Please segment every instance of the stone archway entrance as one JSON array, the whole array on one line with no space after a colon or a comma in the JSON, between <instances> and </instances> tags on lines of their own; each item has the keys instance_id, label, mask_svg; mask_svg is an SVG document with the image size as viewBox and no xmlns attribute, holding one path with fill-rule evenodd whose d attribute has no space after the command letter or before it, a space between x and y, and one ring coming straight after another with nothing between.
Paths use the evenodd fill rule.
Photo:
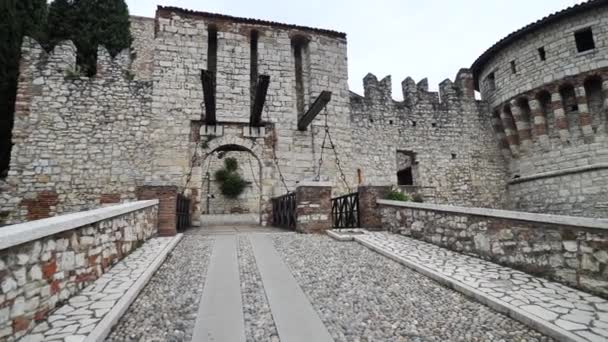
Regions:
<instances>
[{"instance_id":1,"label":"stone archway entrance","mask_svg":"<svg viewBox=\"0 0 608 342\"><path fill-rule=\"evenodd\" d=\"M201 196L200 200L202 213L201 220L202 225L245 224L262 224L262 218L264 193L262 174L263 176L263 166L259 158L250 147L232 143L227 143L210 148L209 152L204 154L201 165L202 173ZM225 163L229 158L236 161L238 166L236 172L247 182L244 190L237 198L232 198L223 194L221 190L221 185L216 176L217 171L225 167Z\"/></svg>"}]
</instances>

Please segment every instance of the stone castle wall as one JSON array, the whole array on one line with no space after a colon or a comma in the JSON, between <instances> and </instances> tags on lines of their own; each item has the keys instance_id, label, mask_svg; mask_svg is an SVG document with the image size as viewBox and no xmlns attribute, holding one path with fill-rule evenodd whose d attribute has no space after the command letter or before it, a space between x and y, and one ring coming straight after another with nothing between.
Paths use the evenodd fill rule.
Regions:
<instances>
[{"instance_id":1,"label":"stone castle wall","mask_svg":"<svg viewBox=\"0 0 608 342\"><path fill-rule=\"evenodd\" d=\"M393 101L391 94L391 77L379 81L371 74L364 79L365 97L352 94L351 103L353 135L357 139L353 146L354 167L359 168L363 184L378 185L397 184L397 173L403 166L412 165L415 186L430 188L435 197L433 201L439 203L457 203L461 205L478 205L499 207L505 204L505 165L498 148L494 148L494 138L491 132L491 125L481 103L475 100L473 93L472 76L468 71L462 70L454 82L447 80L440 85L440 93L429 92L426 79L416 84L410 77L402 83L404 102ZM410 156L410 161L404 162L404 156Z\"/></svg>"},{"instance_id":2,"label":"stone castle wall","mask_svg":"<svg viewBox=\"0 0 608 342\"><path fill-rule=\"evenodd\" d=\"M149 80L152 78L154 54L155 22L154 18L141 17L137 16L130 16L130 27L133 40L131 48L132 50L133 61L131 67L131 69L136 79L145 80Z\"/></svg>"},{"instance_id":3,"label":"stone castle wall","mask_svg":"<svg viewBox=\"0 0 608 342\"><path fill-rule=\"evenodd\" d=\"M605 38L608 34L608 5L604 4L593 9L544 26L498 51L483 66L479 74L479 85L483 98L487 100L491 108L495 108L517 96L525 92L552 82L561 80L566 77L608 66L608 62L605 57L608 53L608 42ZM574 33L587 27L591 27L595 40L596 49L580 53L577 50ZM495 75L495 90L491 90L486 77L493 71ZM545 50L545 61L541 60L538 50L542 46ZM516 73L512 72L511 61L515 61Z\"/></svg>"},{"instance_id":4,"label":"stone castle wall","mask_svg":"<svg viewBox=\"0 0 608 342\"><path fill-rule=\"evenodd\" d=\"M543 26L498 49L489 59L479 66L479 83L483 98L488 101L494 122L494 130L509 167L509 191L511 208L519 210L583 216L604 217L608 214L608 201L604 195L608 190L608 63L605 57L608 52L608 6L604 3ZM582 52L578 52L575 34L588 28L592 30L595 48ZM495 78L493 87L487 76L492 72ZM540 48L545 49L542 57Z\"/></svg>"},{"instance_id":5,"label":"stone castle wall","mask_svg":"<svg viewBox=\"0 0 608 342\"><path fill-rule=\"evenodd\" d=\"M135 186L142 184L147 174L151 172L151 155L149 149L151 114L151 83L132 80L129 76L129 52L125 51L112 59L104 48L99 49L97 75L90 78L75 74L76 50L71 42L59 43L51 54L47 54L36 41L26 38L23 45L13 140L14 145L9 174L2 186L0 201L1 221L6 224L49 217L61 213L85 210L107 203L114 203L129 199L135 199Z\"/></svg>"},{"instance_id":6,"label":"stone castle wall","mask_svg":"<svg viewBox=\"0 0 608 342\"><path fill-rule=\"evenodd\" d=\"M315 176L323 132L323 118L320 114L308 130L301 132L296 130L298 120L293 39L297 36L305 37L308 42L304 59L304 100L306 109L324 89L333 92L327 111L334 140L344 160L350 159L350 130L346 54L346 40L342 37L294 27L277 26L232 18L227 19L202 13L165 8L160 8L157 14L157 30L155 42L153 109L154 162L151 183L185 185L185 179L191 166L191 157L195 152L200 154L189 186L196 194L202 194L204 179L201 160L215 149L229 144L261 150L253 154L262 161L263 200L285 193L278 171L273 162L272 145L274 145L278 162L288 188L294 191L296 182ZM202 127L202 138L197 135L204 115L203 91L200 79L201 70L208 68L208 37L210 25L217 29L217 94L216 115L221 132L213 135L212 147L196 148L197 140L205 140L208 136ZM258 33L257 73L271 76L263 119L267 123L262 137L245 136L242 129L248 127L251 102L250 95L251 35L254 30ZM322 173L339 184L335 162L330 158L324 161ZM202 196L197 206L197 212L202 213L205 200ZM354 171L347 169L350 179L354 181Z\"/></svg>"},{"instance_id":7,"label":"stone castle wall","mask_svg":"<svg viewBox=\"0 0 608 342\"><path fill-rule=\"evenodd\" d=\"M247 157L255 160L259 188L254 182L237 202L225 199L212 181L213 204L210 212L260 211L262 223L268 221L270 198L295 190L297 183L318 177L334 184L334 196L355 190L356 185L396 185L398 172L411 165L414 186L435 202L590 216L606 216L608 204L602 195L608 191L608 67L601 58L605 51L605 18L592 14L577 14L566 21L567 33L558 33L563 24L549 24L523 43L516 42L490 60L480 73L484 101L475 101L473 73L463 68L454 79L441 82L439 93L429 91L426 79L417 84L409 78L402 83L404 102L392 100L390 78L379 81L371 74L364 79L365 96L348 92L346 35L336 32L159 6L155 19L132 17L133 49L112 59L100 48L98 74L90 78L74 76L75 54L73 44L61 44L48 56L34 41L25 41L14 134L14 147L9 178L0 182L0 225L137 198L136 187L174 187L193 196L195 222L206 209L206 168L218 152L237 151L241 166L248 165ZM201 71L211 68L209 34L217 30L216 79L216 126L206 126ZM255 64L258 74L271 76L261 127L250 128L252 68ZM305 131L297 131L297 121L322 91L332 91L332 100ZM575 55L572 33L591 24L598 48L590 52ZM482 79L494 69L496 90L491 92ZM541 65L537 60L537 43L546 45L546 61ZM326 121L340 161L339 166L325 133ZM515 57L518 72L512 75L504 71ZM560 71L557 50L563 48L566 62ZM252 53L253 40L257 40L255 62ZM545 72L553 78L538 77Z\"/></svg>"}]
</instances>

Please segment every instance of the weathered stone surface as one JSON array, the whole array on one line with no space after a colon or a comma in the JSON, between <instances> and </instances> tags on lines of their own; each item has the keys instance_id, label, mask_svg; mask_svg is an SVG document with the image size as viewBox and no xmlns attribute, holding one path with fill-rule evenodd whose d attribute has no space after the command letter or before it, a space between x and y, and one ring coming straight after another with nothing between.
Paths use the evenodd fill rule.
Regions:
<instances>
[{"instance_id":1,"label":"weathered stone surface","mask_svg":"<svg viewBox=\"0 0 608 342\"><path fill-rule=\"evenodd\" d=\"M600 228L570 226L560 223L519 221L517 212L507 212L513 214L511 219L493 216L489 213L483 215L464 212L454 212L439 206L428 205L426 209L406 205L397 205L380 204L380 210L383 224L390 231L445 247L455 251L479 256L485 259L519 269L525 272L540 276L603 296L608 296L608 274L604 271L608 265L604 254L608 247L608 231ZM563 217L562 221L580 221L572 217ZM588 220L600 223L600 220Z\"/></svg>"},{"instance_id":2,"label":"weathered stone surface","mask_svg":"<svg viewBox=\"0 0 608 342\"><path fill-rule=\"evenodd\" d=\"M144 208L60 233L5 249L0 252L0 259L6 270L0 272L1 283L0 308L0 331L10 331L11 337L6 341L14 341L25 335L29 329L34 328L34 321L43 321L57 303L68 299L104 274L109 268L134 250L142 242L156 234L157 216L158 212L156 205ZM82 306L74 307L67 304L53 314L78 316L87 313ZM135 239L133 244L123 240L125 230L131 230ZM40 260L33 256L42 253L43 245L45 253L49 253L51 257ZM22 265L25 260L21 251L30 251L26 266ZM57 322L50 322L53 327L57 326ZM30 339L35 340L37 335L33 335ZM90 242L83 245L82 241Z\"/></svg>"}]
</instances>

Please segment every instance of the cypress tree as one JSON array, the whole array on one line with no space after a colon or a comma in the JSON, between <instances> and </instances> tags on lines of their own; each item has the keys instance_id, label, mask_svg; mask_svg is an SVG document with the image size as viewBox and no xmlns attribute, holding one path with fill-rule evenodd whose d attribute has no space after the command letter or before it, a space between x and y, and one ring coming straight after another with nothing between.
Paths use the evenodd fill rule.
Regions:
<instances>
[{"instance_id":1,"label":"cypress tree","mask_svg":"<svg viewBox=\"0 0 608 342\"><path fill-rule=\"evenodd\" d=\"M62 40L72 40L78 49L77 61L79 66L90 76L95 74L96 68L96 57L98 44L106 47L113 57L122 50L131 46L132 39L131 35L128 8L124 0L54 0L50 7L49 14L49 41L53 45Z\"/></svg>"},{"instance_id":2,"label":"cypress tree","mask_svg":"<svg viewBox=\"0 0 608 342\"><path fill-rule=\"evenodd\" d=\"M47 5L46 0L0 0L0 177L6 176L10 161L10 154L12 145L11 135L14 119L14 114L21 47L23 36L27 35L41 41L45 38L44 29L46 25Z\"/></svg>"}]
</instances>

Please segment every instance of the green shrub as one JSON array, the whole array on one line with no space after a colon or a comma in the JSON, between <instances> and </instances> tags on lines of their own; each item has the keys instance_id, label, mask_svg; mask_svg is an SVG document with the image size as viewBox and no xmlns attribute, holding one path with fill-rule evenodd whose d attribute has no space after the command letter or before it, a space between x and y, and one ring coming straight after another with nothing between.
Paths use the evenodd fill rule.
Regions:
<instances>
[{"instance_id":1,"label":"green shrub","mask_svg":"<svg viewBox=\"0 0 608 342\"><path fill-rule=\"evenodd\" d=\"M408 201L412 201L412 199L409 195L396 190L391 190L388 194L387 199L389 200L398 201L402 201L406 202Z\"/></svg>"},{"instance_id":2,"label":"green shrub","mask_svg":"<svg viewBox=\"0 0 608 342\"><path fill-rule=\"evenodd\" d=\"M78 66L74 67L76 68L69 68L65 70L65 79L68 80L76 80L83 76L83 73L80 67Z\"/></svg>"},{"instance_id":3,"label":"green shrub","mask_svg":"<svg viewBox=\"0 0 608 342\"><path fill-rule=\"evenodd\" d=\"M225 168L227 171L232 172L236 171L238 168L238 163L236 159L234 158L226 158L224 162Z\"/></svg>"},{"instance_id":4,"label":"green shrub","mask_svg":"<svg viewBox=\"0 0 608 342\"><path fill-rule=\"evenodd\" d=\"M412 197L412 201L418 203L423 203L424 201L424 197L419 193L415 193Z\"/></svg>"},{"instance_id":5,"label":"green shrub","mask_svg":"<svg viewBox=\"0 0 608 342\"><path fill-rule=\"evenodd\" d=\"M215 172L215 176L216 180L220 183L220 189L223 195L229 198L235 199L244 191L248 183L237 173L238 167L238 163L236 159L232 158L226 158L224 161L224 168L220 169Z\"/></svg>"},{"instance_id":6,"label":"green shrub","mask_svg":"<svg viewBox=\"0 0 608 342\"><path fill-rule=\"evenodd\" d=\"M229 173L222 183L220 187L223 195L229 198L236 198L243 192L246 187L247 183L238 173L232 172L234 173Z\"/></svg>"}]
</instances>

